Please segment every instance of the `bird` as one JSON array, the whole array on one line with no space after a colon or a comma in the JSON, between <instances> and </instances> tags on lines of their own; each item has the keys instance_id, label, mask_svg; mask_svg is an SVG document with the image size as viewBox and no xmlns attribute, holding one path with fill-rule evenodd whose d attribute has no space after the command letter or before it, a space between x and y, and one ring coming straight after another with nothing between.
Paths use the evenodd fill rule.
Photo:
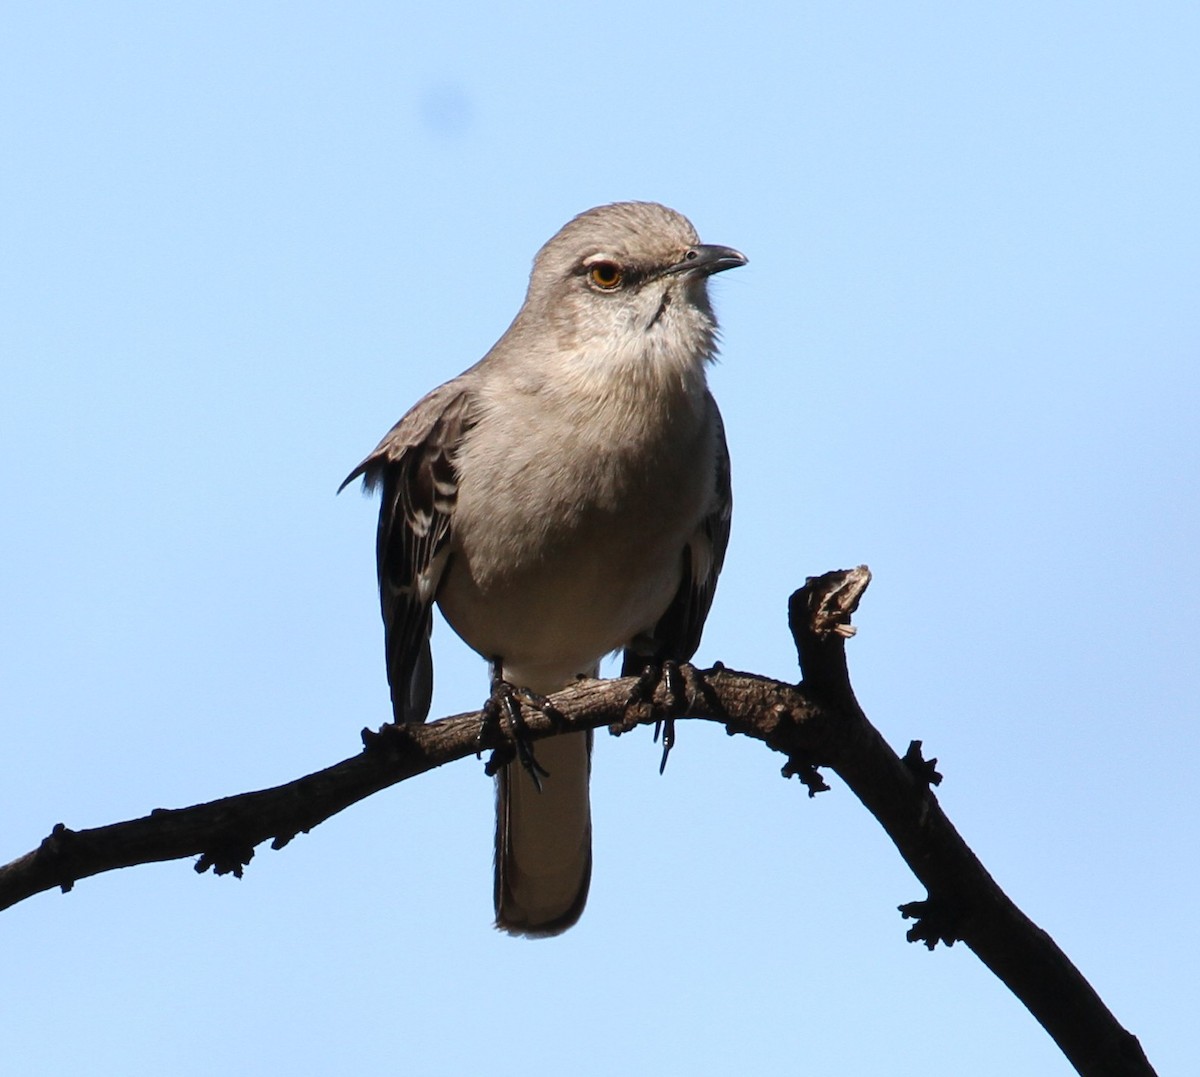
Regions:
<instances>
[{"instance_id":1,"label":"bird","mask_svg":"<svg viewBox=\"0 0 1200 1077\"><path fill-rule=\"evenodd\" d=\"M455 633L490 663L493 694L517 692L536 703L580 677L596 677L602 657L623 651L623 676L688 661L697 649L725 557L732 507L729 458L721 416L705 376L718 351L718 327L706 286L711 275L746 264L746 256L731 247L704 244L686 216L655 202L619 202L591 208L570 220L536 253L523 305L507 330L482 359L417 402L338 488L362 477L364 491L382 496L375 550L393 718L399 723L424 722L430 710L433 676L430 636L435 603ZM495 927L510 934L535 938L557 935L579 921L593 873L590 792L592 732L559 735L539 742L536 759L508 762L497 773L494 891Z\"/></svg>"}]
</instances>

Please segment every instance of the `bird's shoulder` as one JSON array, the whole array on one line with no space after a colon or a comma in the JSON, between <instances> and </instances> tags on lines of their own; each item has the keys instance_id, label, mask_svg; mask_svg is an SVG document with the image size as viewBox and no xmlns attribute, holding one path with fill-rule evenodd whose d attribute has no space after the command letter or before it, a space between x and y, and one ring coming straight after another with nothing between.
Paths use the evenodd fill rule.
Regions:
<instances>
[{"instance_id":1,"label":"bird's shoulder","mask_svg":"<svg viewBox=\"0 0 1200 1077\"><path fill-rule=\"evenodd\" d=\"M475 397L473 381L468 372L435 388L417 401L388 432L374 449L343 481L339 490L361 476L368 491L379 483L386 471L399 465L416 450L426 459L451 458L456 447L474 423Z\"/></svg>"}]
</instances>

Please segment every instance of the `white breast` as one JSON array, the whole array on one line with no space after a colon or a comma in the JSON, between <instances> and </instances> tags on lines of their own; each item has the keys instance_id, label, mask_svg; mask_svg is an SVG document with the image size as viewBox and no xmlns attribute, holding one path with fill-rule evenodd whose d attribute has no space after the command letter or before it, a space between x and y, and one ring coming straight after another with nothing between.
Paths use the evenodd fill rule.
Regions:
<instances>
[{"instance_id":1,"label":"white breast","mask_svg":"<svg viewBox=\"0 0 1200 1077\"><path fill-rule=\"evenodd\" d=\"M713 496L716 448L700 379L700 397L679 382L647 399L642 385L636 405L620 390L590 398L539 393L533 401L500 396L484 401L479 422L458 454L459 486L450 561L437 598L445 617L470 646L489 659L502 658L510 680L539 691L552 691L656 623L679 587L684 547L707 512ZM539 426L531 437L529 415Z\"/></svg>"}]
</instances>

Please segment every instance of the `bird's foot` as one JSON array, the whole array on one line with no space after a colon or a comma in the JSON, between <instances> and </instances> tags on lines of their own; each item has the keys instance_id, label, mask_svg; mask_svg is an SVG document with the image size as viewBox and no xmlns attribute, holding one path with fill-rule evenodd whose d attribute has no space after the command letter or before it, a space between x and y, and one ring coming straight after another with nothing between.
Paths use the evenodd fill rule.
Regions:
<instances>
[{"instance_id":1,"label":"bird's foot","mask_svg":"<svg viewBox=\"0 0 1200 1077\"><path fill-rule=\"evenodd\" d=\"M653 706L659 685L663 686L665 699L662 704L669 709L674 709L682 703L685 685L679 663L667 658L660 663L651 662L644 666L631 689L627 699L627 707L642 703Z\"/></svg>"},{"instance_id":2,"label":"bird's foot","mask_svg":"<svg viewBox=\"0 0 1200 1077\"><path fill-rule=\"evenodd\" d=\"M670 753L675 743L675 730L674 719L687 706L686 680L679 663L667 658L660 663L650 663L645 666L630 691L626 704L627 708L642 704L655 708L660 706L665 714L655 722L654 742L658 743L661 731L663 749L660 764L660 775L664 771ZM660 684L664 690L662 704L656 704L655 699Z\"/></svg>"},{"instance_id":3,"label":"bird's foot","mask_svg":"<svg viewBox=\"0 0 1200 1077\"><path fill-rule=\"evenodd\" d=\"M499 676L493 676L490 696L482 708L483 718L477 740L478 751L491 747L494 751L485 768L486 773L493 775L504 765L516 759L527 773L538 791L542 789L542 778L549 776L549 772L537 761L522 710L522 703L545 714L557 725L562 722L562 715L553 706L547 697L524 688L517 688ZM511 739L505 743L502 734L502 719L506 719Z\"/></svg>"}]
</instances>

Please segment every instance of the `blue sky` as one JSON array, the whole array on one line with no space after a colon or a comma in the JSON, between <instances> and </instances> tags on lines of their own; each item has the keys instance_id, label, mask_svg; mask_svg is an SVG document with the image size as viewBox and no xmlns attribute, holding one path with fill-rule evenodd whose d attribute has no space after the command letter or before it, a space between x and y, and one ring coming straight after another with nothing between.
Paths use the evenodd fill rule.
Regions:
<instances>
[{"instance_id":1,"label":"blue sky","mask_svg":"<svg viewBox=\"0 0 1200 1077\"><path fill-rule=\"evenodd\" d=\"M388 717L372 559L375 506L336 484L416 398L480 357L517 310L533 253L574 212L624 197L665 201L752 262L713 283L726 343L713 380L734 461L734 539L698 660L794 678L785 598L807 575L866 561L875 573L849 654L860 701L895 748L920 737L945 774L940 801L1002 886L1067 951L1163 1073L1194 1070L1197 854L1200 386L1200 9L1181 3L653 5L467 7L347 3L6 5L0 42L0 818L1 860L26 852L58 821L81 828L278 783L354 753L359 729ZM186 862L133 869L36 898L4 914L4 1053L20 1074L395 1073L691 1073L1068 1074L1047 1035L969 952L908 946L895 905L924 896L879 828L841 784L812 802L761 747L692 722L661 779L648 732L599 743L594 778L596 876L585 919L557 941L517 942L490 929L491 784L470 762L377 795L277 853L261 850L242 881L195 876ZM476 708L486 692L485 666L439 625L435 715Z\"/></svg>"}]
</instances>

